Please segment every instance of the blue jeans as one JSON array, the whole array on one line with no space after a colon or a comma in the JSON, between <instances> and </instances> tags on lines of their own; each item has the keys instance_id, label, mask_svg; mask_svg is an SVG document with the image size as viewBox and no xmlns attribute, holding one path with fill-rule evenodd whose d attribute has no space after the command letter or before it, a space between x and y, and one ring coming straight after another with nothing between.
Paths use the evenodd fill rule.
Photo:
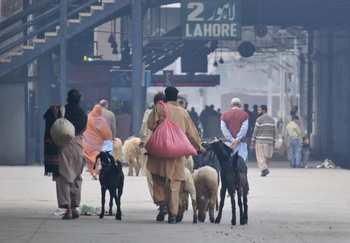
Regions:
<instances>
[{"instance_id":1,"label":"blue jeans","mask_svg":"<svg viewBox=\"0 0 350 243\"><path fill-rule=\"evenodd\" d=\"M298 138L289 138L290 140L290 147L291 163L292 167L300 167L301 153L301 146Z\"/></svg>"},{"instance_id":2,"label":"blue jeans","mask_svg":"<svg viewBox=\"0 0 350 243\"><path fill-rule=\"evenodd\" d=\"M303 165L306 166L307 166L308 161L309 159L310 151L308 150L304 150L303 152L302 150Z\"/></svg>"}]
</instances>

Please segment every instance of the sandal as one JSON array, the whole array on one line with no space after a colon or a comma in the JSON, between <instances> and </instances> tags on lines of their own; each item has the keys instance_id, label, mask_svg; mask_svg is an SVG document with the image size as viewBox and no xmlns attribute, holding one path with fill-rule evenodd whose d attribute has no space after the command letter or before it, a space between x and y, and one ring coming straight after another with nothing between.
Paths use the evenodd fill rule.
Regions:
<instances>
[{"instance_id":1,"label":"sandal","mask_svg":"<svg viewBox=\"0 0 350 243\"><path fill-rule=\"evenodd\" d=\"M65 215L62 217L62 220L67 220L72 219L72 216L67 214L63 214Z\"/></svg>"},{"instance_id":2,"label":"sandal","mask_svg":"<svg viewBox=\"0 0 350 243\"><path fill-rule=\"evenodd\" d=\"M77 210L76 210L72 212L72 217L73 219L78 218L79 218L79 214Z\"/></svg>"}]
</instances>

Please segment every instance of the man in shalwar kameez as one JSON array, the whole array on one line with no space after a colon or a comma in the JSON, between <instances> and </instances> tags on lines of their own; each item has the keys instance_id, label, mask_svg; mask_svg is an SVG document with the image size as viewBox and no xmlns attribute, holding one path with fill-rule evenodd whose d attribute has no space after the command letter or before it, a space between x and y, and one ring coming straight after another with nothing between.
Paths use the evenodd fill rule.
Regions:
<instances>
[{"instance_id":1,"label":"man in shalwar kameez","mask_svg":"<svg viewBox=\"0 0 350 243\"><path fill-rule=\"evenodd\" d=\"M176 223L176 216L178 212L179 198L179 191L181 182L185 180L185 164L186 158L184 156L173 159L166 159L157 157L152 155L148 155L147 169L151 172L154 186L154 198L153 196L154 203L160 206L160 211L157 217L157 221L163 221L166 214L169 213L168 218L168 223ZM174 86L170 86L165 89L165 93L168 106L168 118L178 125L178 126L186 135L193 146L201 152L205 154L205 150L201 145L201 141L198 132L187 111L181 107L177 101L178 91ZM163 105L157 104L149 115L148 122L148 126L151 131L155 130L160 123L164 120ZM166 205L166 191L165 182L166 178L169 179L169 192L168 205Z\"/></svg>"}]
</instances>

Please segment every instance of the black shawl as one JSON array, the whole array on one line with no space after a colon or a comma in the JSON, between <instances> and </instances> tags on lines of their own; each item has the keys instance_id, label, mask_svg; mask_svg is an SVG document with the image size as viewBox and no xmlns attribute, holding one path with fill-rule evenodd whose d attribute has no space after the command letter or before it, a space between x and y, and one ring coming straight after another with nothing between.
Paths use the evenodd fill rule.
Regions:
<instances>
[{"instance_id":1,"label":"black shawl","mask_svg":"<svg viewBox=\"0 0 350 243\"><path fill-rule=\"evenodd\" d=\"M58 162L59 164L58 154L58 150L57 146L53 143L50 132L51 127L57 118L61 117L60 106L52 106L48 109L44 115L45 124L44 145L44 155L45 175L59 176L59 169ZM87 120L87 116L79 104L67 104L65 107L65 118L69 120L73 124L75 128L75 135L81 135L85 131L86 127Z\"/></svg>"}]
</instances>

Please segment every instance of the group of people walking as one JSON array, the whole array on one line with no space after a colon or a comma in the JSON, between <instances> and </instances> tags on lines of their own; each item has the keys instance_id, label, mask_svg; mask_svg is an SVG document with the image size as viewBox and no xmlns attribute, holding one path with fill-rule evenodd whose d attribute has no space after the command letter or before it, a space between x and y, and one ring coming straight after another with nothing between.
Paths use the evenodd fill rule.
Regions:
<instances>
[{"instance_id":1,"label":"group of people walking","mask_svg":"<svg viewBox=\"0 0 350 243\"><path fill-rule=\"evenodd\" d=\"M108 110L108 102L104 99L94 106L91 112L87 115L80 106L81 96L79 90L73 89L68 92L66 111L66 118L75 126L75 137L73 141L63 148L56 147L52 140L50 133L51 126L60 115L58 106L51 106L45 114L45 162L45 174L53 174L53 179L56 183L57 200L59 208L66 208L66 212L62 219L70 219L79 217L76 208L80 205L81 195L82 173L85 163L93 179L97 179L97 169L93 169L93 164L105 140L111 140L116 137L115 120L114 113ZM267 113L268 109L266 105L262 105L257 108L258 117L256 119L251 135L251 142L247 137L250 127L249 120L251 119L248 113L241 109L242 101L238 98L232 98L231 103L231 108L221 114L219 128L222 134L222 141L233 150L232 155L237 152L247 163L248 157L248 145L252 146L255 150L257 162L262 176L269 174L269 163L273 153L273 149L276 143L276 128L274 119ZM168 223L176 223L176 216L178 212L179 194L181 182L185 180L185 157L171 158L162 158L148 154L147 167L152 186L150 190L155 204L159 206L159 212L156 219L161 222L168 213ZM188 111L182 106L178 96L179 91L176 87L170 86L163 92L157 94L154 99L155 106L145 112L140 133L141 140L140 147L144 146L154 130L160 125L165 118L163 105L157 104L157 100L167 102L168 112L168 118L176 124L196 150L205 155L206 151L201 144L201 137ZM286 126L285 133L288 137L293 167L298 166L300 160L297 154L297 138L302 132L298 125L298 117L294 114L291 119L291 123ZM169 187L165 185L166 178L169 182Z\"/></svg>"},{"instance_id":2,"label":"group of people walking","mask_svg":"<svg viewBox=\"0 0 350 243\"><path fill-rule=\"evenodd\" d=\"M97 156L102 148L104 141L114 139L116 132L116 125L114 113L108 110L108 102L102 99L100 103L94 106L91 112L87 115L80 105L81 101L81 95L78 90L73 89L68 92L67 99L67 103L65 106L65 118L75 127L75 135L73 140L64 147L56 146L51 136L50 131L53 124L61 115L59 106L51 106L44 115L45 123L44 152L45 175L53 175L53 180L56 181L56 191L58 204L59 208L65 208L66 212L62 219L67 219L78 218L79 214L76 208L80 206L81 194L82 174L84 166L86 165L93 179L97 179L98 168L94 168L94 164Z\"/></svg>"}]
</instances>

